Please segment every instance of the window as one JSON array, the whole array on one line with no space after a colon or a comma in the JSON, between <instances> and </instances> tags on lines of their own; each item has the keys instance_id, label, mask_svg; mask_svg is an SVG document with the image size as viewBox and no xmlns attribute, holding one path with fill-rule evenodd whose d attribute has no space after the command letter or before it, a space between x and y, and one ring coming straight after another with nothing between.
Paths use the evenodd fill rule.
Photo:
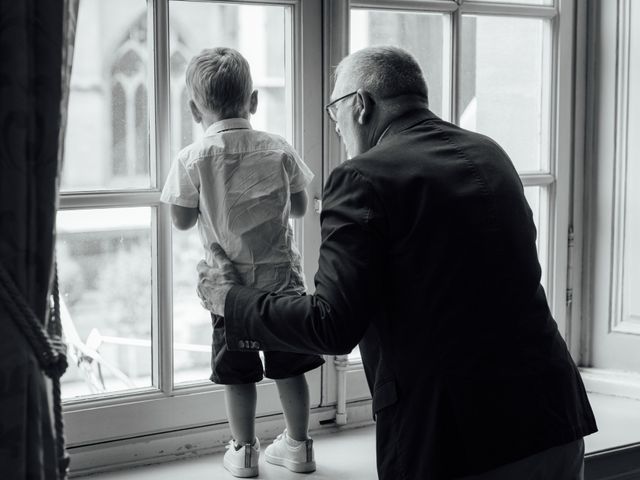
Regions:
<instances>
[{"instance_id":1,"label":"window","mask_svg":"<svg viewBox=\"0 0 640 480\"><path fill-rule=\"evenodd\" d=\"M564 141L553 128L560 113L571 108L570 101L553 102L559 79L551 74L556 70L553 51L557 48L560 31L553 28L558 12L553 8L530 6L523 8L523 2L507 2L503 5L479 5L471 1L438 4L415 2L412 9L401 10L391 2L353 2L350 14L350 52L366 46L390 44L401 46L413 54L424 71L429 91L430 109L438 115L461 126L490 136L506 150L521 176L538 232L538 252L543 271L542 281L552 301L563 302L562 291L548 281L548 271L563 271L562 264L553 264L554 252L549 251L552 232L557 228L567 231L567 221L558 222L555 210L568 208L568 203L553 196L559 185L569 185L570 177L558 178L557 161L569 165L570 157L560 159L558 152L553 149L556 141ZM351 362L360 360L357 349L350 356ZM556 317L563 321L564 311L555 308Z\"/></svg>"},{"instance_id":2,"label":"window","mask_svg":"<svg viewBox=\"0 0 640 480\"><path fill-rule=\"evenodd\" d=\"M113 1L113 8L106 8L99 1L83 0L79 12L69 106L61 191L66 192L136 189L153 187L155 179L150 176L149 161L148 94L147 85L150 47L147 36L146 15L146 4L145 0Z\"/></svg>"},{"instance_id":3,"label":"window","mask_svg":"<svg viewBox=\"0 0 640 480\"><path fill-rule=\"evenodd\" d=\"M157 269L154 264L153 225L158 212L148 198L129 193L127 200L117 198L115 192L145 188L149 190L155 181L150 175L147 69L150 64L145 1L113 2L111 9L96 1L82 1L80 8L69 107L69 114L62 182L63 195L57 221L57 246L60 277L62 317L65 335L70 346L71 367L62 380L62 394L65 399L81 398L131 390L148 389L156 385L152 356L153 294ZM73 208L64 208L70 201Z\"/></svg>"},{"instance_id":4,"label":"window","mask_svg":"<svg viewBox=\"0 0 640 480\"><path fill-rule=\"evenodd\" d=\"M62 380L63 399L116 392L128 389L139 389L152 386L151 367L152 286L151 211L147 206L134 208L80 209L59 211L57 222L58 233L57 254L60 267L61 303L61 316L65 337L69 345L70 366Z\"/></svg>"},{"instance_id":5,"label":"window","mask_svg":"<svg viewBox=\"0 0 640 480\"><path fill-rule=\"evenodd\" d=\"M168 169L178 151L204 133L192 120L183 76L189 59L205 47L228 46L238 49L250 62L254 84L259 93L258 113L251 119L253 127L286 136L318 176L309 190L310 197L319 196L321 156L312 146L321 142L320 127L312 135L304 132L302 90L318 92L305 94L305 107L321 111L320 64L303 62L301 26L314 13L314 9L291 0L261 3L147 0L80 0L74 60L57 238L64 331L72 364L62 383L68 442L74 454L74 447L215 424L224 424L226 416L222 389L209 381L210 369L211 320L196 296L196 263L204 256L197 231L179 232L171 227L169 208L158 200ZM265 380L260 386L259 416L277 413L280 409L274 383ZM318 215L310 209L307 221L296 221L296 232L301 252L305 252L305 238L319 238ZM320 405L321 378L319 369L308 376L312 404ZM77 452L76 471L83 471L82 454ZM315 271L312 256L304 272ZM319 40L307 33L306 45ZM96 456L86 465L96 465Z\"/></svg>"},{"instance_id":6,"label":"window","mask_svg":"<svg viewBox=\"0 0 640 480\"><path fill-rule=\"evenodd\" d=\"M430 107L434 113L448 120L451 118L450 106L451 84L450 74L451 52L451 25L449 16L441 13L385 11L371 9L351 9L350 51L355 51L370 45L394 45L404 48L415 56L425 74L429 90Z\"/></svg>"},{"instance_id":7,"label":"window","mask_svg":"<svg viewBox=\"0 0 640 480\"><path fill-rule=\"evenodd\" d=\"M425 71L430 91L430 106L439 116L494 137L509 153L521 176L539 233L538 244L547 290L562 331L567 327L565 303L572 127L571 95L572 11L574 0L563 0L563 11L550 0L486 2L417 0L412 2L319 0L219 1L187 0L80 0L58 227L58 253L65 329L73 365L63 379L67 433L76 472L158 456L157 443L197 438L197 449L216 449L225 437L210 435L210 429L224 429L225 415L222 391L208 381L211 322L195 296L195 267L202 250L196 231L179 232L172 228L168 208L159 202L161 188L175 153L201 135L202 128L191 120L183 74L190 57L204 48L219 45L235 47L248 58L259 97L258 113L252 119L253 127L280 134L291 141L317 176L309 189L309 213L295 227L308 284L312 290L320 240L318 213L323 180L340 158L340 143L321 110L330 93L332 69L346 53L370 44L392 43L412 51ZM336 416L336 403L370 397L356 351L350 358L337 358L311 376L312 426ZM262 428L272 429L280 409L272 382L260 383L258 415L263 417ZM370 419L370 406L364 405L362 420Z\"/></svg>"}]
</instances>

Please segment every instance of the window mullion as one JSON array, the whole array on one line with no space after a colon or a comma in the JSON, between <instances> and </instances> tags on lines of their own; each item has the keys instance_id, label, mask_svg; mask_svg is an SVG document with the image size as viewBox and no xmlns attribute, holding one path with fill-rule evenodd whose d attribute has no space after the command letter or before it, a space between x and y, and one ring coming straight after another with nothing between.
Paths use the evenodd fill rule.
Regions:
<instances>
[{"instance_id":1,"label":"window mullion","mask_svg":"<svg viewBox=\"0 0 640 480\"><path fill-rule=\"evenodd\" d=\"M150 191L147 190L143 191L125 191L91 192L63 193L60 196L59 210L76 209L113 208L120 207L152 206L158 204L160 193L152 190Z\"/></svg>"},{"instance_id":2,"label":"window mullion","mask_svg":"<svg viewBox=\"0 0 640 480\"><path fill-rule=\"evenodd\" d=\"M515 16L541 18L555 18L558 14L558 8L554 6L540 6L532 5L506 4L483 2L465 2L460 5L461 12L466 15L472 15L476 14L480 15L503 16Z\"/></svg>"},{"instance_id":3,"label":"window mullion","mask_svg":"<svg viewBox=\"0 0 640 480\"><path fill-rule=\"evenodd\" d=\"M458 4L450 0L365 0L351 0L350 3L351 8L361 8L382 10L387 9L397 11L423 11L446 12L452 12L458 9Z\"/></svg>"},{"instance_id":4,"label":"window mullion","mask_svg":"<svg viewBox=\"0 0 640 480\"><path fill-rule=\"evenodd\" d=\"M156 286L154 290L154 320L152 329L153 335L153 351L152 355L154 379L159 389L168 394L173 389L173 358L172 345L173 341L172 292L171 220L168 206L161 204L157 206L154 224L155 242L154 258ZM152 58L153 68L149 70L152 77L149 82L153 90L153 112L150 116L151 152L152 164L155 164L156 184L162 185L170 166L170 132L169 37L169 9L168 0L151 0L149 14L153 33L152 40Z\"/></svg>"},{"instance_id":5,"label":"window mullion","mask_svg":"<svg viewBox=\"0 0 640 480\"><path fill-rule=\"evenodd\" d=\"M559 272L554 277L552 286L551 306L561 331L571 344L568 316L569 310L566 301L567 279L561 272L566 272L568 261L568 228L571 218L572 165L574 112L573 94L575 82L574 70L574 11L576 3L574 0L562 0L562 16L556 18L552 24L552 88L551 95L552 103L551 144L553 148L550 167L556 178L551 199L550 224L552 242L549 249L551 253L550 262L552 272Z\"/></svg>"}]
</instances>

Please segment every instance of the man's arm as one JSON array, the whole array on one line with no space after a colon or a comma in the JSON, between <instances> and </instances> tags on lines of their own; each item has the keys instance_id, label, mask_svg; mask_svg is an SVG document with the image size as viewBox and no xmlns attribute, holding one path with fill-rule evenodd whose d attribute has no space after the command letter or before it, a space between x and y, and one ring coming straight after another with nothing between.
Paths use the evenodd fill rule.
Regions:
<instances>
[{"instance_id":1,"label":"man's arm","mask_svg":"<svg viewBox=\"0 0 640 480\"><path fill-rule=\"evenodd\" d=\"M325 188L324 207L321 219L322 235L318 272L315 277L316 291L314 295L300 296L280 295L241 286L224 286L224 310L227 345L230 350L273 350L309 353L344 354L350 352L362 337L370 321L384 309L385 298L383 292L386 256L380 204L368 183L358 172L343 165L332 173Z\"/></svg>"},{"instance_id":2,"label":"man's arm","mask_svg":"<svg viewBox=\"0 0 640 480\"><path fill-rule=\"evenodd\" d=\"M198 216L198 209L196 208L184 207L179 205L171 204L171 211L172 221L175 227L180 230L188 230L196 224Z\"/></svg>"}]
</instances>

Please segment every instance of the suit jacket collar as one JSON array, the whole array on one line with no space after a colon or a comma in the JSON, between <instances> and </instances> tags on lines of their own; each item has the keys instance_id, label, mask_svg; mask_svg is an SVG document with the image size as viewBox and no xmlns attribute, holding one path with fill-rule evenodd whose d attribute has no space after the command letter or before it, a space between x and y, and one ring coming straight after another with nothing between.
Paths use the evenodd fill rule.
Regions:
<instances>
[{"instance_id":1,"label":"suit jacket collar","mask_svg":"<svg viewBox=\"0 0 640 480\"><path fill-rule=\"evenodd\" d=\"M424 108L414 110L410 111L395 119L391 122L383 132L376 143L376 146L385 142L396 134L406 130L426 120L440 118L428 109Z\"/></svg>"}]
</instances>

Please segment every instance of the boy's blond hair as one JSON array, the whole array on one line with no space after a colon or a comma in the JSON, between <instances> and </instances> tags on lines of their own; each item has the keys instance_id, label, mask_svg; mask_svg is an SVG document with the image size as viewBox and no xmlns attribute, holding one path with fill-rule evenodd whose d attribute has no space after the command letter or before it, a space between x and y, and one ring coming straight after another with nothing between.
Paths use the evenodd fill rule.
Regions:
<instances>
[{"instance_id":1,"label":"boy's blond hair","mask_svg":"<svg viewBox=\"0 0 640 480\"><path fill-rule=\"evenodd\" d=\"M253 89L249 63L237 50L225 47L219 47L210 49L205 49L191 59L186 70L186 84L189 94L198 107L217 114L223 118L241 117L245 115L246 106Z\"/></svg>"}]
</instances>

